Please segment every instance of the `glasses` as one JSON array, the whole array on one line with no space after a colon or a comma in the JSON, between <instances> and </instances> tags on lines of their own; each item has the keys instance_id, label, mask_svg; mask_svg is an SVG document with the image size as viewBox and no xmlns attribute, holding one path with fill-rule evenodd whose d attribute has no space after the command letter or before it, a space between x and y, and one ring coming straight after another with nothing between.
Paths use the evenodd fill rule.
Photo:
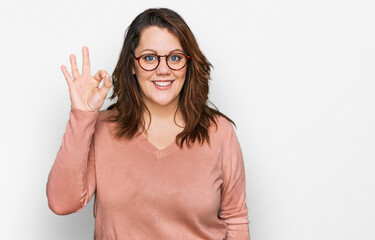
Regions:
<instances>
[{"instance_id":1,"label":"glasses","mask_svg":"<svg viewBox=\"0 0 375 240\"><path fill-rule=\"evenodd\" d=\"M177 52L179 53L172 53L168 55L159 55L150 53L144 54L136 58L134 54L132 54L135 59L137 60L139 65L143 70L148 71L152 71L156 69L159 65L161 56L166 58L166 63L169 68L173 70L179 70L185 67L190 58L190 56Z\"/></svg>"}]
</instances>

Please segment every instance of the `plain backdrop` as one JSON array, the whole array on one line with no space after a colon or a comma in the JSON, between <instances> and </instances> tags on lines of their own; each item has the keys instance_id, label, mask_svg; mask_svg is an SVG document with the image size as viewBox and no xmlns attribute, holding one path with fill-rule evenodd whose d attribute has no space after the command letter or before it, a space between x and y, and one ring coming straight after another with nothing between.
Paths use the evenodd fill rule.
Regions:
<instances>
[{"instance_id":1,"label":"plain backdrop","mask_svg":"<svg viewBox=\"0 0 375 240\"><path fill-rule=\"evenodd\" d=\"M93 74L101 68L112 73L122 46L125 30L137 14L150 7L168 7L180 13L193 31L203 52L213 65L209 99L223 112L235 121L246 167L247 199L252 240L313 240L352 239L375 240L375 93L375 3L371 0L308 0L194 1L118 1L70 0L60 1L42 0L26 1L2 0L0 4L0 96L1 100L0 185L0 231L2 239L92 239L94 229L93 200L83 211L66 216L55 215L48 207L46 193L47 178L61 143L70 111L70 101L67 85L59 67L64 63L70 69L69 54L76 54L80 70L82 61L81 47L86 44L89 48ZM103 108L109 105L108 100Z\"/></svg>"}]
</instances>

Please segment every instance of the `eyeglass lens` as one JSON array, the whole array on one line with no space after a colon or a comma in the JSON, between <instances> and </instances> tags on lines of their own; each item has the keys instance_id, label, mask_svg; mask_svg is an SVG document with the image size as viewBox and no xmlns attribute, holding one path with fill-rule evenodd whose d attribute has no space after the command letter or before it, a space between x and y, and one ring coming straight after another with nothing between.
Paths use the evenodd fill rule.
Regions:
<instances>
[{"instance_id":1,"label":"eyeglass lens","mask_svg":"<svg viewBox=\"0 0 375 240\"><path fill-rule=\"evenodd\" d=\"M146 54L139 57L139 63L143 69L148 70L153 70L157 68L159 64L161 56L160 55L160 59L158 55L154 54ZM166 62L169 67L170 68L174 70L178 70L183 68L186 64L187 63L187 59L183 54L179 53L174 53L167 56L166 57Z\"/></svg>"}]
</instances>

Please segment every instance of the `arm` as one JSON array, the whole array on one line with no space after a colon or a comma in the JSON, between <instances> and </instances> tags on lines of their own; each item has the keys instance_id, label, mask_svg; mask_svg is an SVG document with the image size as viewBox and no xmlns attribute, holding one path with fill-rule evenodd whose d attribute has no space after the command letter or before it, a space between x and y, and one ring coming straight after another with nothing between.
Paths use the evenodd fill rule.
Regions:
<instances>
[{"instance_id":1,"label":"arm","mask_svg":"<svg viewBox=\"0 0 375 240\"><path fill-rule=\"evenodd\" d=\"M238 140L232 126L230 130L231 132L229 142L224 145L226 149L223 153L223 177L224 179L222 187L221 206L219 213L219 217L225 221L228 225L227 240L250 240L248 222L249 224L248 215L247 216L248 210L246 204L246 186L244 164L242 154Z\"/></svg>"},{"instance_id":2,"label":"arm","mask_svg":"<svg viewBox=\"0 0 375 240\"><path fill-rule=\"evenodd\" d=\"M79 211L89 202L93 195L96 187L94 153L93 135L98 112L86 112L72 107L61 146L58 152L53 166L48 177L47 188L47 196L50 209L57 214L64 215Z\"/></svg>"}]
</instances>

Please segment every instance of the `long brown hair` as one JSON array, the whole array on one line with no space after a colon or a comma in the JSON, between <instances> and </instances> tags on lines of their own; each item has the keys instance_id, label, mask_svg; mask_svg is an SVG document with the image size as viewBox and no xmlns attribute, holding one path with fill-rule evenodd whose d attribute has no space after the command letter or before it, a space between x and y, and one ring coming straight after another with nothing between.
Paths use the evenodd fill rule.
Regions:
<instances>
[{"instance_id":1,"label":"long brown hair","mask_svg":"<svg viewBox=\"0 0 375 240\"><path fill-rule=\"evenodd\" d=\"M222 113L214 106L214 108L208 106L208 100L210 72L212 66L200 50L193 34L188 26L179 14L167 8L154 8L146 10L137 16L127 29L123 46L116 66L112 75L113 89L113 93L110 99L118 98L116 102L108 107L108 110L117 109L117 114L109 116L107 121L116 122L116 137L120 138L124 137L130 139L140 130L145 131L146 129L143 113L147 111L151 118L151 114L142 100L139 86L136 77L132 72L135 66L132 54L138 45L141 36L142 30L150 26L155 26L167 29L178 38L184 50L191 58L186 67L186 79L179 96L179 100L177 110L179 109L185 122L184 130L176 136L176 142L182 149L184 141L188 147L197 140L201 145L205 142L210 143L208 131L209 127L213 124L217 125L217 116L222 116L234 124L234 122Z\"/></svg>"}]
</instances>

